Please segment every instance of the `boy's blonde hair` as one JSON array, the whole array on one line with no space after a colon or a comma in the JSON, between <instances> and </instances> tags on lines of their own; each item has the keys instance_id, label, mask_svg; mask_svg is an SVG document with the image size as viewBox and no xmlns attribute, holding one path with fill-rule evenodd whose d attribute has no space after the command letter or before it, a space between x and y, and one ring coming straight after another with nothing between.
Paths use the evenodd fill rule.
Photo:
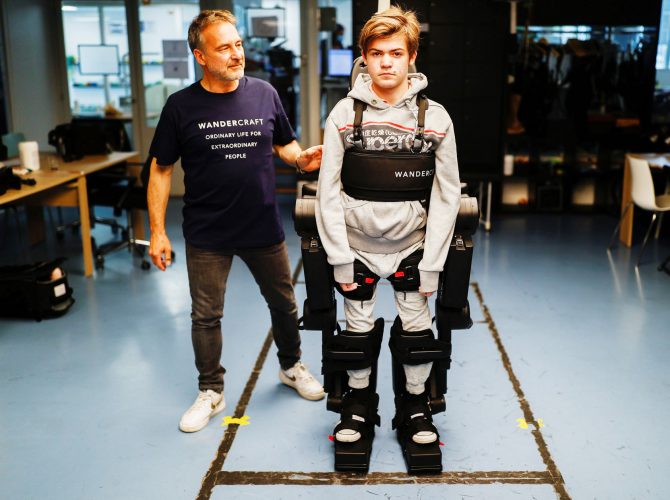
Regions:
<instances>
[{"instance_id":1,"label":"boy's blonde hair","mask_svg":"<svg viewBox=\"0 0 670 500\"><path fill-rule=\"evenodd\" d=\"M202 41L201 36L202 31L210 25L221 22L226 22L235 26L236 22L235 16L230 12L226 10L203 10L193 19L188 31L188 43L192 52L197 48L200 49Z\"/></svg>"},{"instance_id":2,"label":"boy's blonde hair","mask_svg":"<svg viewBox=\"0 0 670 500\"><path fill-rule=\"evenodd\" d=\"M419 43L420 25L414 12L410 10L403 10L395 5L384 11L374 14L366 23L360 32L359 41L359 48L364 56L367 52L368 48L375 39L389 37L399 33L404 35L406 40L408 52L411 55L417 52Z\"/></svg>"}]
</instances>

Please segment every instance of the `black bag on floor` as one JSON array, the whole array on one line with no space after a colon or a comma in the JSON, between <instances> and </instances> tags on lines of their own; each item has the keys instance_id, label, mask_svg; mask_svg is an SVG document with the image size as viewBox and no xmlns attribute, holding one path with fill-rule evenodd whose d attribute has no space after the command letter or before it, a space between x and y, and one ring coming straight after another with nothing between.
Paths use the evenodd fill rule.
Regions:
<instances>
[{"instance_id":1,"label":"black bag on floor","mask_svg":"<svg viewBox=\"0 0 670 500\"><path fill-rule=\"evenodd\" d=\"M40 321L45 318L52 318L62 316L75 302L72 296L73 289L68 285L67 276L60 264L66 259L60 258L54 260L27 265L0 267L0 317L29 317ZM57 268L61 268L62 276L52 280L52 272Z\"/></svg>"}]
</instances>

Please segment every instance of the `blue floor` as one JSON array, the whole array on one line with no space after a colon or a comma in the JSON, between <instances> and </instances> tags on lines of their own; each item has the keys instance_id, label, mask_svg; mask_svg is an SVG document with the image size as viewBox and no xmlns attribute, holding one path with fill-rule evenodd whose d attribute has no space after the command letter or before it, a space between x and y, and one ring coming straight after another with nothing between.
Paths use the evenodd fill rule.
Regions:
<instances>
[{"instance_id":1,"label":"blue floor","mask_svg":"<svg viewBox=\"0 0 670 500\"><path fill-rule=\"evenodd\" d=\"M325 410L325 402L304 401L278 382L275 346L263 357L270 319L250 274L239 259L232 268L223 323L227 409L198 434L183 434L176 429L179 417L195 398L197 389L190 337L190 306L180 225L180 201L173 200L168 209L169 231L178 257L169 272L145 271L124 251L108 257L105 270L89 280L83 277L79 238L69 233L61 243L52 238L27 252L13 232L13 218L1 219L0 265L64 254L76 304L63 318L40 322L0 319L0 499L222 499L263 498L282 499L379 498L408 499L466 498L497 499L670 499L670 484L662 477L670 468L670 432L666 423L670 408L670 277L655 268L670 251L667 238L652 242L639 273L633 269L639 248L604 251L616 220L600 215L508 215L495 217L492 233L477 233L470 300L474 322L472 330L456 333L446 412L435 417L443 445L443 475L417 479L408 476L391 424L393 413L389 352L385 340L380 360L381 427L377 432L369 476L338 475L332 472L332 444L328 438L338 416ZM303 333L304 361L318 374L320 361L320 333ZM285 222L292 266L299 266L299 245L286 204ZM376 311L390 321L394 315L390 286L382 284ZM250 423L226 434L224 416L235 416L238 404ZM306 297L301 274L295 289L300 303ZM96 227L98 241L109 237L108 228ZM251 399L240 401L246 387Z\"/></svg>"}]
</instances>

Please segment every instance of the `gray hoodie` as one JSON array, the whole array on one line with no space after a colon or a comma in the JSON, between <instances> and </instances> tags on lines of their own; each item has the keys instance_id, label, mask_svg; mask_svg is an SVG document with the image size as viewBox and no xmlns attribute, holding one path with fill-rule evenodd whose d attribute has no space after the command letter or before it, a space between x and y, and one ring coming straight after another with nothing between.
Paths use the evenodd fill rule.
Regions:
<instances>
[{"instance_id":1,"label":"gray hoodie","mask_svg":"<svg viewBox=\"0 0 670 500\"><path fill-rule=\"evenodd\" d=\"M321 240L334 271L335 281L349 284L354 280L353 263L356 258L380 254L407 254L423 244L424 252L419 267L422 292L431 292L437 290L438 276L445 263L460 203L460 187L454 131L451 119L442 105L430 100L426 115L423 151L434 150L436 155L436 170L431 193L429 215L419 201L379 202L354 199L343 192L340 177L344 151L353 147L354 97L368 104L362 119L363 142L366 150L409 151L416 130L418 110L416 95L427 86L427 79L422 73L409 74L411 86L399 102L392 106L380 99L371 89L371 78L366 74L360 74L348 96L336 105L327 119L324 134L323 156L317 192L316 219Z\"/></svg>"}]
</instances>

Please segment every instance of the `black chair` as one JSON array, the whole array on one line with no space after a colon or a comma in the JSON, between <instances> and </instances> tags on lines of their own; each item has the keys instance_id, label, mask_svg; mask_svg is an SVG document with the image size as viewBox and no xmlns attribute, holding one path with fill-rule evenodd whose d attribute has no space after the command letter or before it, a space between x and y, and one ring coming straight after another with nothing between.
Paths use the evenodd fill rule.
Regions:
<instances>
[{"instance_id":1,"label":"black chair","mask_svg":"<svg viewBox=\"0 0 670 500\"><path fill-rule=\"evenodd\" d=\"M73 137L76 147L77 152L84 155L89 154L101 154L105 149L115 151L132 151L132 145L124 121L112 118L90 117L85 118L81 117L75 117L71 122Z\"/></svg>"},{"instance_id":2,"label":"black chair","mask_svg":"<svg viewBox=\"0 0 670 500\"><path fill-rule=\"evenodd\" d=\"M91 176L91 181L89 185L89 203L90 207L99 206L113 207L116 214L126 213L126 226L117 223L121 233L121 239L97 245L94 238L92 238L94 256L96 269L104 269L105 255L121 249L127 248L129 252L134 253L142 258L141 267L146 270L150 268L150 264L145 258L145 251L149 245L149 241L136 239L133 231L132 210L148 210L147 201L147 189L150 173L151 157L148 157L142 167L139 178L127 174L125 167L121 170L111 172L107 171ZM171 256L174 262L174 251Z\"/></svg>"},{"instance_id":3,"label":"black chair","mask_svg":"<svg viewBox=\"0 0 670 500\"><path fill-rule=\"evenodd\" d=\"M94 117L86 118L78 117L71 120L73 139L77 155L89 155L104 154L114 151L131 151L130 140L122 120ZM119 165L103 172L91 175L87 179L94 189L100 191L108 185L113 187L125 173L126 165ZM115 235L121 227L115 219L95 217L91 210L91 220L92 226L96 223L110 225ZM116 208L114 216L121 216L121 211ZM114 200L105 204L109 206L114 206ZM89 197L92 191L89 187Z\"/></svg>"},{"instance_id":4,"label":"black chair","mask_svg":"<svg viewBox=\"0 0 670 500\"><path fill-rule=\"evenodd\" d=\"M70 146L70 151L61 151L61 154L70 155L72 160L87 155L107 154L112 151L131 151L131 143L124 124L121 120L96 117L84 118L79 117L73 118L69 126L69 137L67 141ZM118 183L119 177L125 174L125 165L121 165L100 173L91 175L86 179L89 186L89 198L91 194L91 185L99 191L101 187ZM110 226L114 235L124 227L113 218L96 217L92 208L90 217L92 228L96 223ZM80 220L64 225L62 214L59 210L59 224L56 229L57 238L61 240L64 236L65 229L69 227L74 231L79 230ZM115 210L115 216L121 215L121 209ZM100 203L109 206L114 206L114 202Z\"/></svg>"}]
</instances>

